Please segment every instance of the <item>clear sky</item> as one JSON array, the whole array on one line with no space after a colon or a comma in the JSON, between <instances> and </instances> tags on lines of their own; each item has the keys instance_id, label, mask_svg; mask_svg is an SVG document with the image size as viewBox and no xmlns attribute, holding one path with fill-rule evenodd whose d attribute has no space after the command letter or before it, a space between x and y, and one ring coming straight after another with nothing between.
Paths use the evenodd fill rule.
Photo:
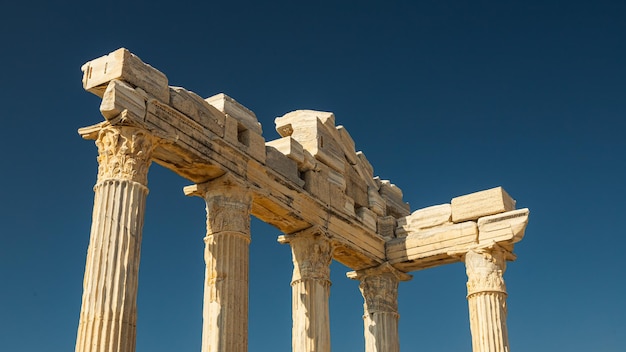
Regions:
<instances>
[{"instance_id":1,"label":"clear sky","mask_svg":"<svg viewBox=\"0 0 626 352\"><path fill-rule=\"evenodd\" d=\"M124 46L168 76L170 84L184 87L206 97L223 91L256 112L267 140L276 139L273 119L295 109L334 111L337 123L345 126L380 176L400 186L412 210L450 201L453 197L501 185L517 200L518 207L532 209L525 239L516 246L518 261L509 264L505 277L509 293L509 332L512 351L619 352L626 347L626 283L624 271L626 175L626 3L622 1L292 1L244 2L130 1L11 1L0 9L2 162L0 208L0 351L70 351L74 349L97 168L95 144L80 138L76 129L102 121L98 97L81 90L81 64ZM149 189L140 274L137 350L155 352L200 351L205 208L202 199L185 197L181 189L189 182L155 164L149 174ZM400 336L402 351L469 351L471 347L463 265L456 264L418 272L400 288ZM277 243L278 230L254 220L252 225L249 351L289 351L291 334L290 248ZM363 351L362 300L357 283L344 277L349 269L337 263L332 264L331 337L333 351Z\"/></svg>"}]
</instances>

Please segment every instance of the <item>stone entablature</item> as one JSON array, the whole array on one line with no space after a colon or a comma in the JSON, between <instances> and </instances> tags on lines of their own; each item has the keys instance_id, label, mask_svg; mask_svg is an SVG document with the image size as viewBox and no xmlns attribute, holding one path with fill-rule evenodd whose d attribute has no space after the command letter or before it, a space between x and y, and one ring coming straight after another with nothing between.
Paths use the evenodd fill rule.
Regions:
<instances>
[{"instance_id":1,"label":"stone entablature","mask_svg":"<svg viewBox=\"0 0 626 352\"><path fill-rule=\"evenodd\" d=\"M528 220L529 209L515 210L515 202L500 186L492 189L474 193L452 199L451 203L434 206L414 211L411 215L397 219L396 238L389 240L386 245L387 260L395 267L405 272L427 268L462 260L460 255L469 251L490 246L496 243L511 250L514 244L522 240Z\"/></svg>"},{"instance_id":2,"label":"stone entablature","mask_svg":"<svg viewBox=\"0 0 626 352\"><path fill-rule=\"evenodd\" d=\"M106 121L78 130L83 138L96 140L99 164L91 239L88 256L77 351L134 351L136 280L149 166L152 160L195 183L185 189L185 194L202 196L207 202L206 269L203 341L203 351L247 351L248 248L250 240L249 216L253 215L284 232L279 241L289 244L293 254L294 274L292 285L294 301L293 351L327 351L331 348L328 326L329 264L334 259L355 270L349 277L360 280L364 303L366 351L398 351L397 330L397 283L410 279L407 272L458 261L466 262L471 326L473 337L490 343L497 340L507 352L505 290L502 276L506 260L514 260L513 245L524 237L529 209L515 209L515 201L500 187L453 198L450 203L411 211L400 188L389 181L375 177L374 169L343 126L336 126L334 113L300 109L275 119L275 127L281 138L265 142L261 126L253 112L230 97L220 94L205 99L183 88L169 86L167 77L124 48L86 63L83 67L83 88L103 98L99 109ZM120 278L97 275L101 242L124 243L129 228L120 226L118 217L107 217L115 208L133 228L132 253L126 247L109 249L121 252L131 263L115 263L128 283L116 282ZM113 329L94 331L100 313L93 306L106 312L125 307L122 316L110 318ZM94 288L114 291L105 293L121 298L114 302L99 302ZM499 311L480 311L481 302L504 307ZM495 334L485 335L485 326L500 329ZM474 351L487 351L474 342ZM118 341L113 345L97 341Z\"/></svg>"}]
</instances>

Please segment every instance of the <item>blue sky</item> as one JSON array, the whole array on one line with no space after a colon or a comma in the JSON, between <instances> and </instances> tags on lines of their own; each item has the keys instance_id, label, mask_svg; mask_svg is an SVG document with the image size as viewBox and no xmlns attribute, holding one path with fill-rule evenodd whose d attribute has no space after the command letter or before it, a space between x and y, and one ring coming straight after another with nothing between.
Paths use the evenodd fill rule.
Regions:
<instances>
[{"instance_id":1,"label":"blue sky","mask_svg":"<svg viewBox=\"0 0 626 352\"><path fill-rule=\"evenodd\" d=\"M509 264L505 277L509 293L509 332L512 351L622 351L626 342L626 282L624 272L626 173L626 4L621 1L460 1L213 2L115 1L11 2L0 11L1 75L0 94L3 161L0 176L0 351L71 351L76 335L97 165L95 145L78 137L76 129L101 121L98 97L82 90L80 65L124 46L167 75L171 85L181 86L207 97L223 91L254 111L263 127L266 140L276 139L273 119L295 109L332 110L373 165L376 174L400 186L412 210L448 202L456 196L501 185L532 214L525 239L516 246L517 261ZM181 189L189 182L154 164L149 173L149 189L140 274L137 351L198 351L200 346L203 267L204 205L202 199L185 197ZM461 263L418 272L400 288L400 338L403 351L469 351L471 343L465 296L465 272ZM277 244L278 230L254 220L252 225L249 351L290 351L290 279L292 267L289 247ZM333 351L363 351L362 302L357 283L344 277L348 267L332 264L331 335Z\"/></svg>"}]
</instances>

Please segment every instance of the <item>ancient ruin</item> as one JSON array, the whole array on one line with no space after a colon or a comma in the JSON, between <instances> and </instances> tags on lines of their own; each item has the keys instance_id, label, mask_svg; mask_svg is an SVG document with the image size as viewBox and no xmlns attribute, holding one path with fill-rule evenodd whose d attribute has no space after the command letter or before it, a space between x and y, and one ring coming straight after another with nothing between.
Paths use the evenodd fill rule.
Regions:
<instances>
[{"instance_id":1,"label":"ancient ruin","mask_svg":"<svg viewBox=\"0 0 626 352\"><path fill-rule=\"evenodd\" d=\"M300 109L275 119L276 129L282 138L266 142L254 113L224 93L205 99L183 88L168 86L168 77L123 48L88 62L82 67L84 88L102 98L100 110L106 121L79 130L80 135L97 143L99 164L79 326L75 352L135 352L139 258L147 188L147 173L153 161L188 179L193 184L184 189L185 194L205 198L207 210L205 248L206 275L204 288L202 352L243 352L248 350L248 258L251 214L285 233L277 240L291 247L293 256L292 349L296 352L330 352L329 307L329 265L333 259L353 269L347 276L359 281L364 303L364 329L366 352L399 352L397 293L400 282L412 279L409 272L460 261L466 264L470 326L474 352L509 352L506 322L506 290L503 276L507 261L514 260L513 245L522 239L528 219L529 209L515 209L515 201L500 187L455 198L449 203L411 211L399 188L389 181L379 179L364 154L356 151L354 141L344 126L336 126L333 113Z\"/></svg>"}]
</instances>

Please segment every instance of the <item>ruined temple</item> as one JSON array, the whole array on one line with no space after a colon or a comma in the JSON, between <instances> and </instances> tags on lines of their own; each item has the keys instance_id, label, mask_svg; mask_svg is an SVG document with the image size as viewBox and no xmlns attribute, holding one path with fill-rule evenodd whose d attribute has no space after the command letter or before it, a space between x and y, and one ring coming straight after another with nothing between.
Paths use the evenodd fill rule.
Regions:
<instances>
[{"instance_id":1,"label":"ruined temple","mask_svg":"<svg viewBox=\"0 0 626 352\"><path fill-rule=\"evenodd\" d=\"M205 99L184 88L169 86L166 75L147 64L124 48L88 62L82 68L84 89L103 98L99 109L105 121L78 130L83 138L96 141L99 162L76 348L76 352L135 352L136 306L140 252L149 167L153 161L191 181L184 194L205 198L207 209L205 247L206 276L204 286L202 352L247 352L250 219L252 215L282 231L277 241L290 246L293 255L292 348L294 352L330 352L329 320L330 264L333 259L352 269L348 277L359 281L364 303L364 332L366 352L399 352L397 295L399 282L411 280L410 272L455 262L465 262L473 352L508 352L509 348L506 323L506 290L503 276L507 261L514 261L513 245L522 239L528 219L529 209L515 209L515 201L500 187L457 197L443 204L411 211L399 186L375 176L374 169L343 126L336 126L334 113L308 110L293 111L275 119L275 128L281 138L267 142L254 113L229 96L220 94Z\"/></svg>"}]
</instances>

